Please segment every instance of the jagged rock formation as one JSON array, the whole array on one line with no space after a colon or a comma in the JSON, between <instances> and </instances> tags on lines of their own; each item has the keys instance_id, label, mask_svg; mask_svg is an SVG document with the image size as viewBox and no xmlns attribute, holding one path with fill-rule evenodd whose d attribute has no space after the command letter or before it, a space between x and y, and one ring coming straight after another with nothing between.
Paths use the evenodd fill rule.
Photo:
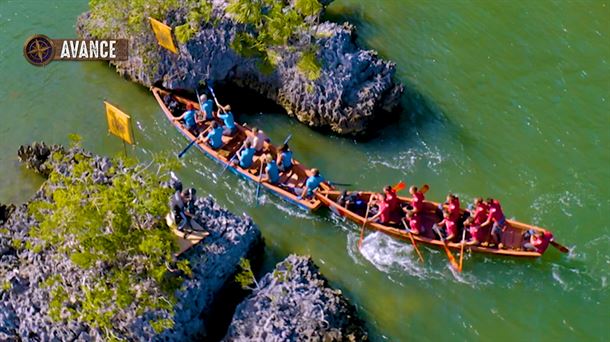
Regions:
<instances>
[{"instance_id":1,"label":"jagged rock formation","mask_svg":"<svg viewBox=\"0 0 610 342\"><path fill-rule=\"evenodd\" d=\"M153 33L149 29L135 33L128 32L126 23L116 23L116 17L106 20L92 19L88 11L78 18L77 33L84 38L95 38L92 32L97 32L104 28L114 27L112 37L130 38L129 61L113 63L119 73L142 85L149 86L161 81L164 87L172 89L192 89L198 86L200 80L211 80L240 86L251 89L282 106L288 114L313 127L329 128L336 133L358 135L366 132L372 121L388 121L388 115L398 108L403 85L394 80L395 64L379 58L376 52L361 49L355 44L354 29L351 25L326 22L310 25L309 30L316 32L314 43L318 49L317 56L322 65L321 76L315 80L308 80L297 68L299 52L287 47L277 47L274 52L278 55L276 68L270 75L260 71L256 60L239 55L229 46L237 33L243 30L243 25L236 24L225 11L228 0L213 0L213 23L204 23L196 34L185 44L179 44L179 54L175 55L157 46ZM171 10L164 19L172 27L186 22L186 9ZM326 5L332 1L320 1ZM303 35L299 41L308 39ZM188 0L178 0L184 3Z\"/></svg>"},{"instance_id":2,"label":"jagged rock formation","mask_svg":"<svg viewBox=\"0 0 610 342\"><path fill-rule=\"evenodd\" d=\"M102 332L82 322L71 320L64 322L50 320L49 312L50 289L42 283L51 276L60 276L65 283L76 289L104 270L96 266L84 270L56 251L46 248L36 252L26 247L31 239L28 233L37 222L28 212L28 202L11 211L0 205L0 224L6 219L0 230L0 341L27 341L31 340L52 341L87 341L104 339ZM145 341L181 341L205 338L212 329L209 322L214 315L221 294L231 287L241 258L257 258L262 251L262 238L259 230L247 216L239 217L221 208L210 198L199 198L196 203L196 214L211 234L201 243L191 249L182 256L188 258L193 275L185 280L177 293L177 302L174 307L175 326L156 335L148 322L149 313L137 314L130 305L120 315L114 324L113 334L123 339ZM28 167L47 175L54 169L70 175L75 155L84 155L94 167L93 178L97 184L112 181L112 176L107 173L112 166L119 173L124 166L115 164L107 158L95 156L79 148L65 149L56 145L34 144L19 149L19 157ZM42 199L49 195L41 189L35 194L34 199ZM53 159L54 153L60 153L68 157ZM148 291L146 283L141 283L142 291ZM52 185L48 180L43 187Z\"/></svg>"},{"instance_id":3,"label":"jagged rock formation","mask_svg":"<svg viewBox=\"0 0 610 342\"><path fill-rule=\"evenodd\" d=\"M260 281L259 286L250 297L238 306L224 341L360 341L367 340L367 334L353 307L345 300L340 291L331 289L310 258L292 255L276 266L274 272L268 274Z\"/></svg>"}]
</instances>

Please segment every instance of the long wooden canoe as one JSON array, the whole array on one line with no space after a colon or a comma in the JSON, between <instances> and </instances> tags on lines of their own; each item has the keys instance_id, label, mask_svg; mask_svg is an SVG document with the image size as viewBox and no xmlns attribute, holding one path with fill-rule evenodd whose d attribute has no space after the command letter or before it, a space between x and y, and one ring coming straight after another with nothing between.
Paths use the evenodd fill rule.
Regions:
<instances>
[{"instance_id":1,"label":"long wooden canoe","mask_svg":"<svg viewBox=\"0 0 610 342\"><path fill-rule=\"evenodd\" d=\"M528 230L541 231L545 229L507 219L508 228L502 234L503 249L499 249L495 247L473 246L466 245L464 249L469 249L474 252L505 256L532 258L540 257L542 253L520 250L523 241L523 233ZM426 201L423 213L424 215L423 224L429 235L423 236L412 234L416 242L441 248L443 245L442 241L435 238L431 230L432 225L440 220L437 213L438 203ZM340 195L340 191L320 191L316 192L316 196L335 213L348 219L360 225L364 224L364 213L358 213L349 210L342 206L337 202ZM396 238L410 242L409 234L403 227L399 228L369 221L366 226L367 228L381 232ZM361 199L367 202L373 193L371 192L358 192ZM462 244L458 242L447 242L448 247L455 250L459 250ZM399 196L400 202L409 204L412 199ZM487 232L489 232L490 227L487 227Z\"/></svg>"},{"instance_id":2,"label":"long wooden canoe","mask_svg":"<svg viewBox=\"0 0 610 342\"><path fill-rule=\"evenodd\" d=\"M196 146L209 158L225 166L233 173L249 181L257 183L260 177L259 173L262 156L256 155L250 169L244 169L237 165L229 165L231 159L240 148L245 140L253 135L250 129L236 123L237 131L232 137L223 136L223 146L217 151L202 141L197 141ZM314 197L310 199L299 199L297 193L299 194L311 172L297 161L293 160L293 168L288 173L281 173L280 185L274 185L265 181L261 182L262 187L281 198L302 208L311 211L318 209L323 203ZM191 141L197 138L185 127L183 123L174 119L184 113L184 108L189 103L193 105L195 109L200 109L199 104L195 101L177 95L156 87L151 87L152 91L167 118L181 134ZM179 103L179 112L172 112L164 100L167 94ZM267 144L267 153L277 156L277 148L271 144ZM211 126L211 121L206 121L200 127L201 131L205 131L204 137ZM332 188L323 182L319 189L328 190ZM216 122L222 124L221 120Z\"/></svg>"}]
</instances>

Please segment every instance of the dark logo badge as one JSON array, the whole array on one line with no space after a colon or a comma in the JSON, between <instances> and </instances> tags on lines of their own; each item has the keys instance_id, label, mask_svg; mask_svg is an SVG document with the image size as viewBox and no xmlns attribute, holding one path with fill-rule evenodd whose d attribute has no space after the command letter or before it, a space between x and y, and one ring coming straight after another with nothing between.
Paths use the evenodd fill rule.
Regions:
<instances>
[{"instance_id":1,"label":"dark logo badge","mask_svg":"<svg viewBox=\"0 0 610 342\"><path fill-rule=\"evenodd\" d=\"M54 55L54 45L51 39L44 35L34 35L27 39L24 48L23 52L25 57L27 61L33 65L38 66L43 66L49 63L53 59Z\"/></svg>"}]
</instances>

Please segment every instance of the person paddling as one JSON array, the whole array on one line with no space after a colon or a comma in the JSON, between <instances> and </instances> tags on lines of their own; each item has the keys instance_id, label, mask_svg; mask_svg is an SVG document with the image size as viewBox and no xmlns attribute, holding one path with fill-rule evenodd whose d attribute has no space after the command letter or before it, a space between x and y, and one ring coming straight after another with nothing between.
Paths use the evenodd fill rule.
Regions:
<instances>
[{"instance_id":1,"label":"person paddling","mask_svg":"<svg viewBox=\"0 0 610 342\"><path fill-rule=\"evenodd\" d=\"M377 213L368 219L367 222L376 222L381 224L388 225L391 223L391 216L390 205L385 194L383 193L377 195L377 205L378 209Z\"/></svg>"},{"instance_id":2,"label":"person paddling","mask_svg":"<svg viewBox=\"0 0 610 342\"><path fill-rule=\"evenodd\" d=\"M284 144L279 149L280 153L277 158L277 163L280 171L284 173L286 173L292 169L293 163L292 156L293 154L288 145L289 144Z\"/></svg>"},{"instance_id":3,"label":"person paddling","mask_svg":"<svg viewBox=\"0 0 610 342\"><path fill-rule=\"evenodd\" d=\"M212 122L211 130L203 140L205 142L209 144L212 148L216 150L222 147L223 143L222 139L223 135L223 128L216 122Z\"/></svg>"},{"instance_id":4,"label":"person paddling","mask_svg":"<svg viewBox=\"0 0 610 342\"><path fill-rule=\"evenodd\" d=\"M184 120L185 126L190 132L196 135L198 135L197 130L197 126L195 118L196 110L195 112L193 104L189 102L186 107L187 110L180 116L174 119L174 121L183 120Z\"/></svg>"},{"instance_id":5,"label":"person paddling","mask_svg":"<svg viewBox=\"0 0 610 342\"><path fill-rule=\"evenodd\" d=\"M470 235L470 239L467 243L468 246L478 245L482 242L484 238L483 231L479 223L478 225L472 216L467 218L464 222L464 228Z\"/></svg>"},{"instance_id":6,"label":"person paddling","mask_svg":"<svg viewBox=\"0 0 610 342\"><path fill-rule=\"evenodd\" d=\"M481 197L477 197L474 201L474 210L470 210L471 216L473 219L473 224L477 225L481 225L486 221L488 214L489 207Z\"/></svg>"},{"instance_id":7,"label":"person paddling","mask_svg":"<svg viewBox=\"0 0 610 342\"><path fill-rule=\"evenodd\" d=\"M553 234L546 230L542 232L541 231L537 231L530 235L530 241L523 244L523 248L527 251L534 251L542 254L545 252L553 238Z\"/></svg>"},{"instance_id":8,"label":"person paddling","mask_svg":"<svg viewBox=\"0 0 610 342\"><path fill-rule=\"evenodd\" d=\"M263 179L269 183L276 185L280 182L279 169L275 161L271 155L272 154L267 154L266 157L266 161L267 165L265 169L266 177Z\"/></svg>"},{"instance_id":9,"label":"person paddling","mask_svg":"<svg viewBox=\"0 0 610 342\"><path fill-rule=\"evenodd\" d=\"M445 239L449 241L451 241L458 235L457 222L452 220L450 217L450 213L446 208L443 212L443 220L442 220L435 225L440 228L444 227L446 236Z\"/></svg>"},{"instance_id":10,"label":"person paddling","mask_svg":"<svg viewBox=\"0 0 610 342\"><path fill-rule=\"evenodd\" d=\"M425 198L423 192L419 191L417 187L415 186L411 186L408 192L412 195L412 199L411 203L414 212L421 212L423 209L424 202Z\"/></svg>"},{"instance_id":11,"label":"person paddling","mask_svg":"<svg viewBox=\"0 0 610 342\"><path fill-rule=\"evenodd\" d=\"M481 224L482 228L486 226L493 222L491 233L493 243L497 245L500 249L504 247L501 241L502 237L502 233L506 230L506 220L501 207L499 201L495 199L489 198L486 203L489 208L488 216L485 222Z\"/></svg>"},{"instance_id":12,"label":"person paddling","mask_svg":"<svg viewBox=\"0 0 610 342\"><path fill-rule=\"evenodd\" d=\"M311 171L312 175L308 178L301 194L299 197L302 198L311 198L311 195L312 197L314 191L319 187L322 182L324 182L324 179L320 174L319 170L315 168L314 167Z\"/></svg>"},{"instance_id":13,"label":"person paddling","mask_svg":"<svg viewBox=\"0 0 610 342\"><path fill-rule=\"evenodd\" d=\"M418 214L412 211L408 211L406 215L406 219L411 233L414 234L419 235L425 233L421 218L420 219L420 214Z\"/></svg>"},{"instance_id":14,"label":"person paddling","mask_svg":"<svg viewBox=\"0 0 610 342\"><path fill-rule=\"evenodd\" d=\"M399 208L400 202L398 196L396 192L392 187L393 186L387 185L383 190L385 195L386 201L387 201L390 208L389 209L391 213L396 213Z\"/></svg>"},{"instance_id":15,"label":"person paddling","mask_svg":"<svg viewBox=\"0 0 610 342\"><path fill-rule=\"evenodd\" d=\"M238 153L237 157L239 161L239 166L243 168L243 169L247 169L251 167L253 163L253 158L255 153L255 149L252 147L251 143L246 141L243 148L239 154Z\"/></svg>"},{"instance_id":16,"label":"person paddling","mask_svg":"<svg viewBox=\"0 0 610 342\"><path fill-rule=\"evenodd\" d=\"M247 138L247 141L250 141L252 145L255 149L257 154L259 154L263 152L265 145L265 144L270 142L270 140L265 134L263 131L255 127L252 128L252 133L253 135Z\"/></svg>"},{"instance_id":17,"label":"person paddling","mask_svg":"<svg viewBox=\"0 0 610 342\"><path fill-rule=\"evenodd\" d=\"M451 193L449 193L446 199L446 203L447 207L450 217L450 219L457 223L460 218L461 214L460 202L458 197Z\"/></svg>"},{"instance_id":18,"label":"person paddling","mask_svg":"<svg viewBox=\"0 0 610 342\"><path fill-rule=\"evenodd\" d=\"M204 115L203 119L207 121L214 119L213 106L213 101L210 99L208 99L206 94L202 94L199 99L202 107L201 111Z\"/></svg>"},{"instance_id":19,"label":"person paddling","mask_svg":"<svg viewBox=\"0 0 610 342\"><path fill-rule=\"evenodd\" d=\"M227 136L232 136L237 131L234 119L234 117L231 111L231 107L229 104L222 108L225 110L225 113L218 113L218 118L219 118L224 121L223 134Z\"/></svg>"}]
</instances>

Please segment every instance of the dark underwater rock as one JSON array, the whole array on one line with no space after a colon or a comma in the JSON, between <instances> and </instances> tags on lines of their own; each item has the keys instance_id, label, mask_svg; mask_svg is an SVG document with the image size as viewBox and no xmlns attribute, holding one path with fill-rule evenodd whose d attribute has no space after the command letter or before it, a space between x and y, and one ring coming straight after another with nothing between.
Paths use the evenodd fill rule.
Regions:
<instances>
[{"instance_id":1,"label":"dark underwater rock","mask_svg":"<svg viewBox=\"0 0 610 342\"><path fill-rule=\"evenodd\" d=\"M317 267L310 258L291 255L276 266L275 270L264 277L259 283L259 287L254 293L238 306L224 341L363 341L369 339L362 322L357 316L355 308L342 296L340 291L330 288L327 281L319 272Z\"/></svg>"},{"instance_id":2,"label":"dark underwater rock","mask_svg":"<svg viewBox=\"0 0 610 342\"><path fill-rule=\"evenodd\" d=\"M225 12L229 0L214 0L213 23L204 23L196 34L184 45L179 44L179 54L174 54L158 46L151 30L134 33L127 31L127 23L118 26L114 17L107 20L93 20L88 12L80 16L77 23L77 32L83 38L107 38L94 36L93 32L117 26L118 32L113 32L112 37L130 38L129 60L112 62L120 74L147 87L160 82L165 87L171 89L195 89L201 80L210 80L251 89L282 106L289 115L310 126L330 129L339 134L364 134L374 121L387 122L391 113L399 107L403 85L395 80L396 67L394 63L382 60L375 51L363 50L356 45L353 25L324 22L310 26L309 30L316 32L314 42L318 50L317 56L322 66L321 76L313 81L306 78L297 68L299 52L287 47L278 47L273 50L279 56L273 73L262 72L254 59L238 55L230 46L232 40L243 27L232 20ZM166 14L164 21L174 27L186 22L187 10L179 9ZM303 31L295 44L302 44L308 40ZM186 0L180 0L183 8L187 7ZM320 1L326 5L332 1Z\"/></svg>"}]
</instances>

